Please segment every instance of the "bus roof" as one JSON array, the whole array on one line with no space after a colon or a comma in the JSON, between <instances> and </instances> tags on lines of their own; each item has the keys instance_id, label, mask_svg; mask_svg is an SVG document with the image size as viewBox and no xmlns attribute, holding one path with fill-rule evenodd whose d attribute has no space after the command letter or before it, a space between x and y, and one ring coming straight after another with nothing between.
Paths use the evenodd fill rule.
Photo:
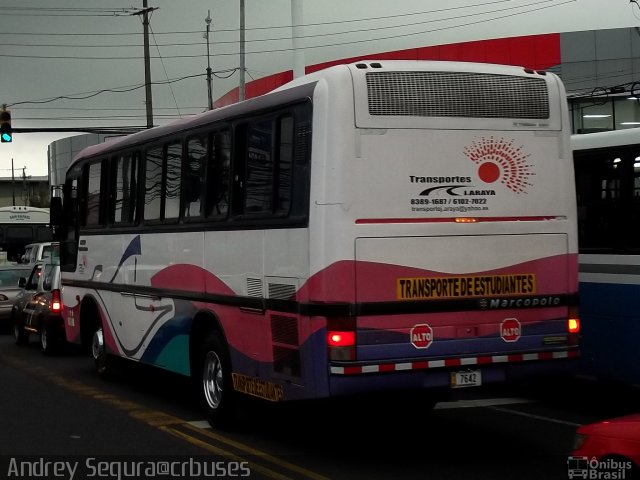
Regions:
<instances>
[{"instance_id":1,"label":"bus roof","mask_svg":"<svg viewBox=\"0 0 640 480\"><path fill-rule=\"evenodd\" d=\"M572 150L583 150L638 144L640 143L640 128L631 128L628 129L582 134L573 134L571 139Z\"/></svg>"},{"instance_id":2,"label":"bus roof","mask_svg":"<svg viewBox=\"0 0 640 480\"><path fill-rule=\"evenodd\" d=\"M279 92L273 92L238 103L187 117L165 125L156 127L132 134L108 140L103 143L86 147L75 156L71 163L71 167L80 160L131 147L151 141L156 138L162 138L168 134L182 132L197 128L203 125L222 120L230 120L249 111L258 111L278 105L283 105L287 103L306 98L311 98L314 84L295 87Z\"/></svg>"},{"instance_id":3,"label":"bus roof","mask_svg":"<svg viewBox=\"0 0 640 480\"><path fill-rule=\"evenodd\" d=\"M43 208L27 206L5 206L0 208L0 223L6 224L9 223L21 224L32 223L37 223L48 224L50 220L50 210L47 208Z\"/></svg>"}]
</instances>

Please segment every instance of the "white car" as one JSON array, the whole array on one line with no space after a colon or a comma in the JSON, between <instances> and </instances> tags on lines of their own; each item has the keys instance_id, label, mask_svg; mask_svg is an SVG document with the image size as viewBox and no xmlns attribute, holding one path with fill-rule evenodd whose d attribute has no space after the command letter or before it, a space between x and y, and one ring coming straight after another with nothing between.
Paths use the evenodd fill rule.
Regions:
<instances>
[{"instance_id":1,"label":"white car","mask_svg":"<svg viewBox=\"0 0 640 480\"><path fill-rule=\"evenodd\" d=\"M28 264L33 264L39 261L50 261L55 258L56 262L59 258L59 242L42 242L40 243L33 243L25 246L25 251L21 259L21 263Z\"/></svg>"}]
</instances>

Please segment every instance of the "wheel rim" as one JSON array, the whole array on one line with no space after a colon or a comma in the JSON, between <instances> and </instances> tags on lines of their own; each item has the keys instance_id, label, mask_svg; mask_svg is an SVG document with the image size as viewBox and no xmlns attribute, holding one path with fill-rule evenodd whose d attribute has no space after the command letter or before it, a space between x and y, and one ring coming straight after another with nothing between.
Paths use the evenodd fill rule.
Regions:
<instances>
[{"instance_id":1,"label":"wheel rim","mask_svg":"<svg viewBox=\"0 0 640 480\"><path fill-rule=\"evenodd\" d=\"M101 327L95 331L93 336L92 343L92 356L96 362L100 361L104 356L104 344L103 333Z\"/></svg>"},{"instance_id":2,"label":"wheel rim","mask_svg":"<svg viewBox=\"0 0 640 480\"><path fill-rule=\"evenodd\" d=\"M222 363L216 352L210 351L205 356L202 380L205 400L210 408L215 409L219 408L222 398L224 390L223 385L223 378Z\"/></svg>"},{"instance_id":3,"label":"wheel rim","mask_svg":"<svg viewBox=\"0 0 640 480\"><path fill-rule=\"evenodd\" d=\"M13 328L14 338L16 341L19 340L20 336L20 326L17 324L19 323L15 323Z\"/></svg>"}]
</instances>

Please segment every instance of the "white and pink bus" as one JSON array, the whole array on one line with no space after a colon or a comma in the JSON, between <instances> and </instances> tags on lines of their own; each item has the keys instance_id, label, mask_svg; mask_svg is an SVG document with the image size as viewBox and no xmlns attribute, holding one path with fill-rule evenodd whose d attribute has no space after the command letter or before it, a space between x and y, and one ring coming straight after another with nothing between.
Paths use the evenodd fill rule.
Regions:
<instances>
[{"instance_id":1,"label":"white and pink bus","mask_svg":"<svg viewBox=\"0 0 640 480\"><path fill-rule=\"evenodd\" d=\"M468 63L405 61L360 62L331 68L300 78L266 95L84 149L71 163L63 190L63 209L54 201L54 216L61 219L64 318L68 340L90 346L99 372L106 370L113 355L194 377L208 418L214 425L228 421L238 395L246 394L272 401L325 398L359 393L432 391L480 385L570 371L578 354L576 198L565 91L557 75L518 67Z\"/></svg>"}]
</instances>

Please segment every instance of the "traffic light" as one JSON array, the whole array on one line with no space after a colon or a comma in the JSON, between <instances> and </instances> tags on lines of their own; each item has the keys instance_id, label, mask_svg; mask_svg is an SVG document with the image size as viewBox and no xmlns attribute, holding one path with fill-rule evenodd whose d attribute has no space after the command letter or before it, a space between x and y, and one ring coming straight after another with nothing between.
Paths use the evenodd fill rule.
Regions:
<instances>
[{"instance_id":1,"label":"traffic light","mask_svg":"<svg viewBox=\"0 0 640 480\"><path fill-rule=\"evenodd\" d=\"M12 142L12 136L11 115L10 111L6 110L2 110L0 113L0 142L5 143Z\"/></svg>"}]
</instances>

